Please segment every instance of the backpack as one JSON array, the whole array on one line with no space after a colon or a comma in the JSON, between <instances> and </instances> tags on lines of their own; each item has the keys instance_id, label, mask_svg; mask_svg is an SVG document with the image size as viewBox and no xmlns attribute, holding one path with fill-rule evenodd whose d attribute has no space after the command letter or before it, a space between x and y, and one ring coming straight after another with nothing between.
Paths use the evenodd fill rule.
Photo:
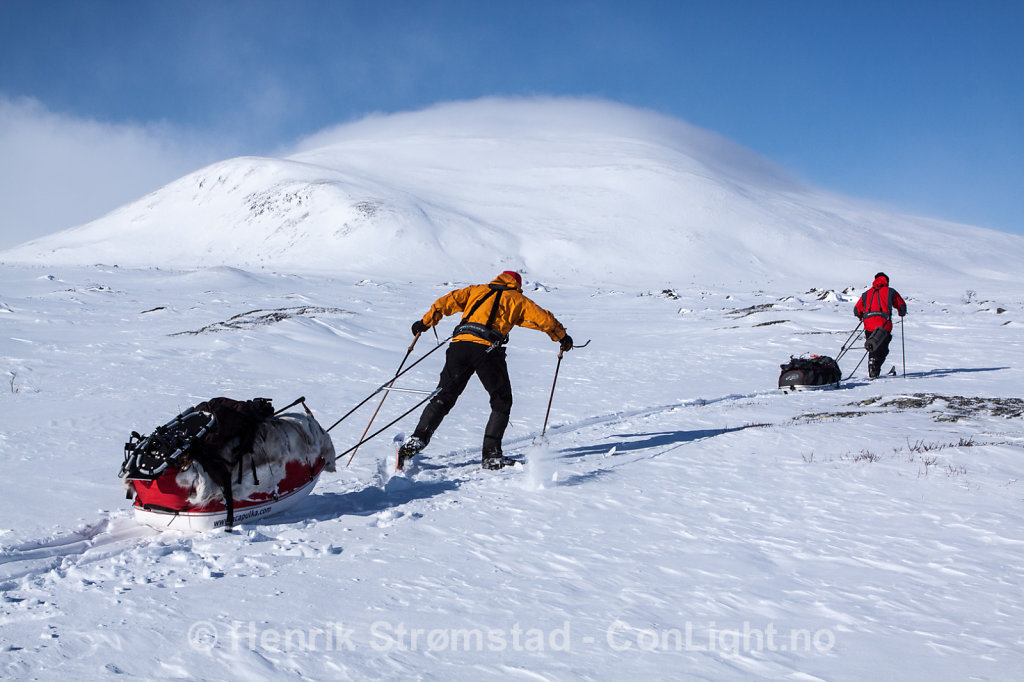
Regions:
<instances>
[{"instance_id":1,"label":"backpack","mask_svg":"<svg viewBox=\"0 0 1024 682\"><path fill-rule=\"evenodd\" d=\"M813 355L807 358L802 357L798 358L791 357L789 362L780 365L781 371L778 382L778 387L791 386L820 386L830 384L838 384L842 377L842 373L837 363L832 357L826 356Z\"/></svg>"}]
</instances>

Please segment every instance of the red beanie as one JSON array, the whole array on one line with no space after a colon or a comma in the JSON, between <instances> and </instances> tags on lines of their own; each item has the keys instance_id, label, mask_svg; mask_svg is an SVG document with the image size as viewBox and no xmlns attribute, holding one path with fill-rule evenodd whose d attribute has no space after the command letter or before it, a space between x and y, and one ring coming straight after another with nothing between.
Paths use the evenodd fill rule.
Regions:
<instances>
[{"instance_id":1,"label":"red beanie","mask_svg":"<svg viewBox=\"0 0 1024 682\"><path fill-rule=\"evenodd\" d=\"M514 271L508 270L502 273L502 275L510 275L516 280L517 284L521 289L522 286L522 279L519 273Z\"/></svg>"}]
</instances>

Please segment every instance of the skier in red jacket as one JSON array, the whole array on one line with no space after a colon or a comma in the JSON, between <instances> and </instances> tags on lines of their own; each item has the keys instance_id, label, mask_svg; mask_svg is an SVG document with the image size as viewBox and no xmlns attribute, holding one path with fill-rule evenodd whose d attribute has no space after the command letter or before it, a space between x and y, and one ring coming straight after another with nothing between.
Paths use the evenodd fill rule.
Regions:
<instances>
[{"instance_id":1,"label":"skier in red jacket","mask_svg":"<svg viewBox=\"0 0 1024 682\"><path fill-rule=\"evenodd\" d=\"M854 314L863 321L865 333L865 347L869 352L868 369L870 379L877 378L889 351L889 346L892 336L892 313L895 308L901 318L907 314L907 304L897 291L889 286L889 279L885 273L880 272L875 275L872 287L862 294L855 306Z\"/></svg>"}]
</instances>

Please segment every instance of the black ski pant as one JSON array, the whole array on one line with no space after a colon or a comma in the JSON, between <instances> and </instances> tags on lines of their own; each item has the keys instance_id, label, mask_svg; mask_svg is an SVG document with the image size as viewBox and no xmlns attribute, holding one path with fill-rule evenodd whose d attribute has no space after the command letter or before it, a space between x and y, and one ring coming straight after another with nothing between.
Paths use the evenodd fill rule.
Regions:
<instances>
[{"instance_id":1,"label":"black ski pant","mask_svg":"<svg viewBox=\"0 0 1024 682\"><path fill-rule=\"evenodd\" d=\"M869 375L876 376L880 373L882 365L885 361L889 352L889 346L893 335L883 327L879 327L868 334L865 343L869 356L868 363Z\"/></svg>"},{"instance_id":2,"label":"black ski pant","mask_svg":"<svg viewBox=\"0 0 1024 682\"><path fill-rule=\"evenodd\" d=\"M504 347L487 346L469 341L451 342L446 352L446 361L440 375L437 395L432 398L424 409L413 435L428 443L432 435L453 407L475 372L490 397L491 413L485 429L483 441L483 455L491 455L501 453L502 438L508 424L513 400Z\"/></svg>"}]
</instances>

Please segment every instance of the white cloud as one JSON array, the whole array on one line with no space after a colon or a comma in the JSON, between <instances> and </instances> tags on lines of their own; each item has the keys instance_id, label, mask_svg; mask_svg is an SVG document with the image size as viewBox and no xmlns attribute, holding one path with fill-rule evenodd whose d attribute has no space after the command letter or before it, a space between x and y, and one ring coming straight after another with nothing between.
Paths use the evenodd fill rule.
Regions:
<instances>
[{"instance_id":1,"label":"white cloud","mask_svg":"<svg viewBox=\"0 0 1024 682\"><path fill-rule=\"evenodd\" d=\"M138 198L183 175L227 155L228 143L210 144L189 133L164 124L107 123L55 113L33 98L12 98L0 95L0 249L93 220L122 205Z\"/></svg>"}]
</instances>

